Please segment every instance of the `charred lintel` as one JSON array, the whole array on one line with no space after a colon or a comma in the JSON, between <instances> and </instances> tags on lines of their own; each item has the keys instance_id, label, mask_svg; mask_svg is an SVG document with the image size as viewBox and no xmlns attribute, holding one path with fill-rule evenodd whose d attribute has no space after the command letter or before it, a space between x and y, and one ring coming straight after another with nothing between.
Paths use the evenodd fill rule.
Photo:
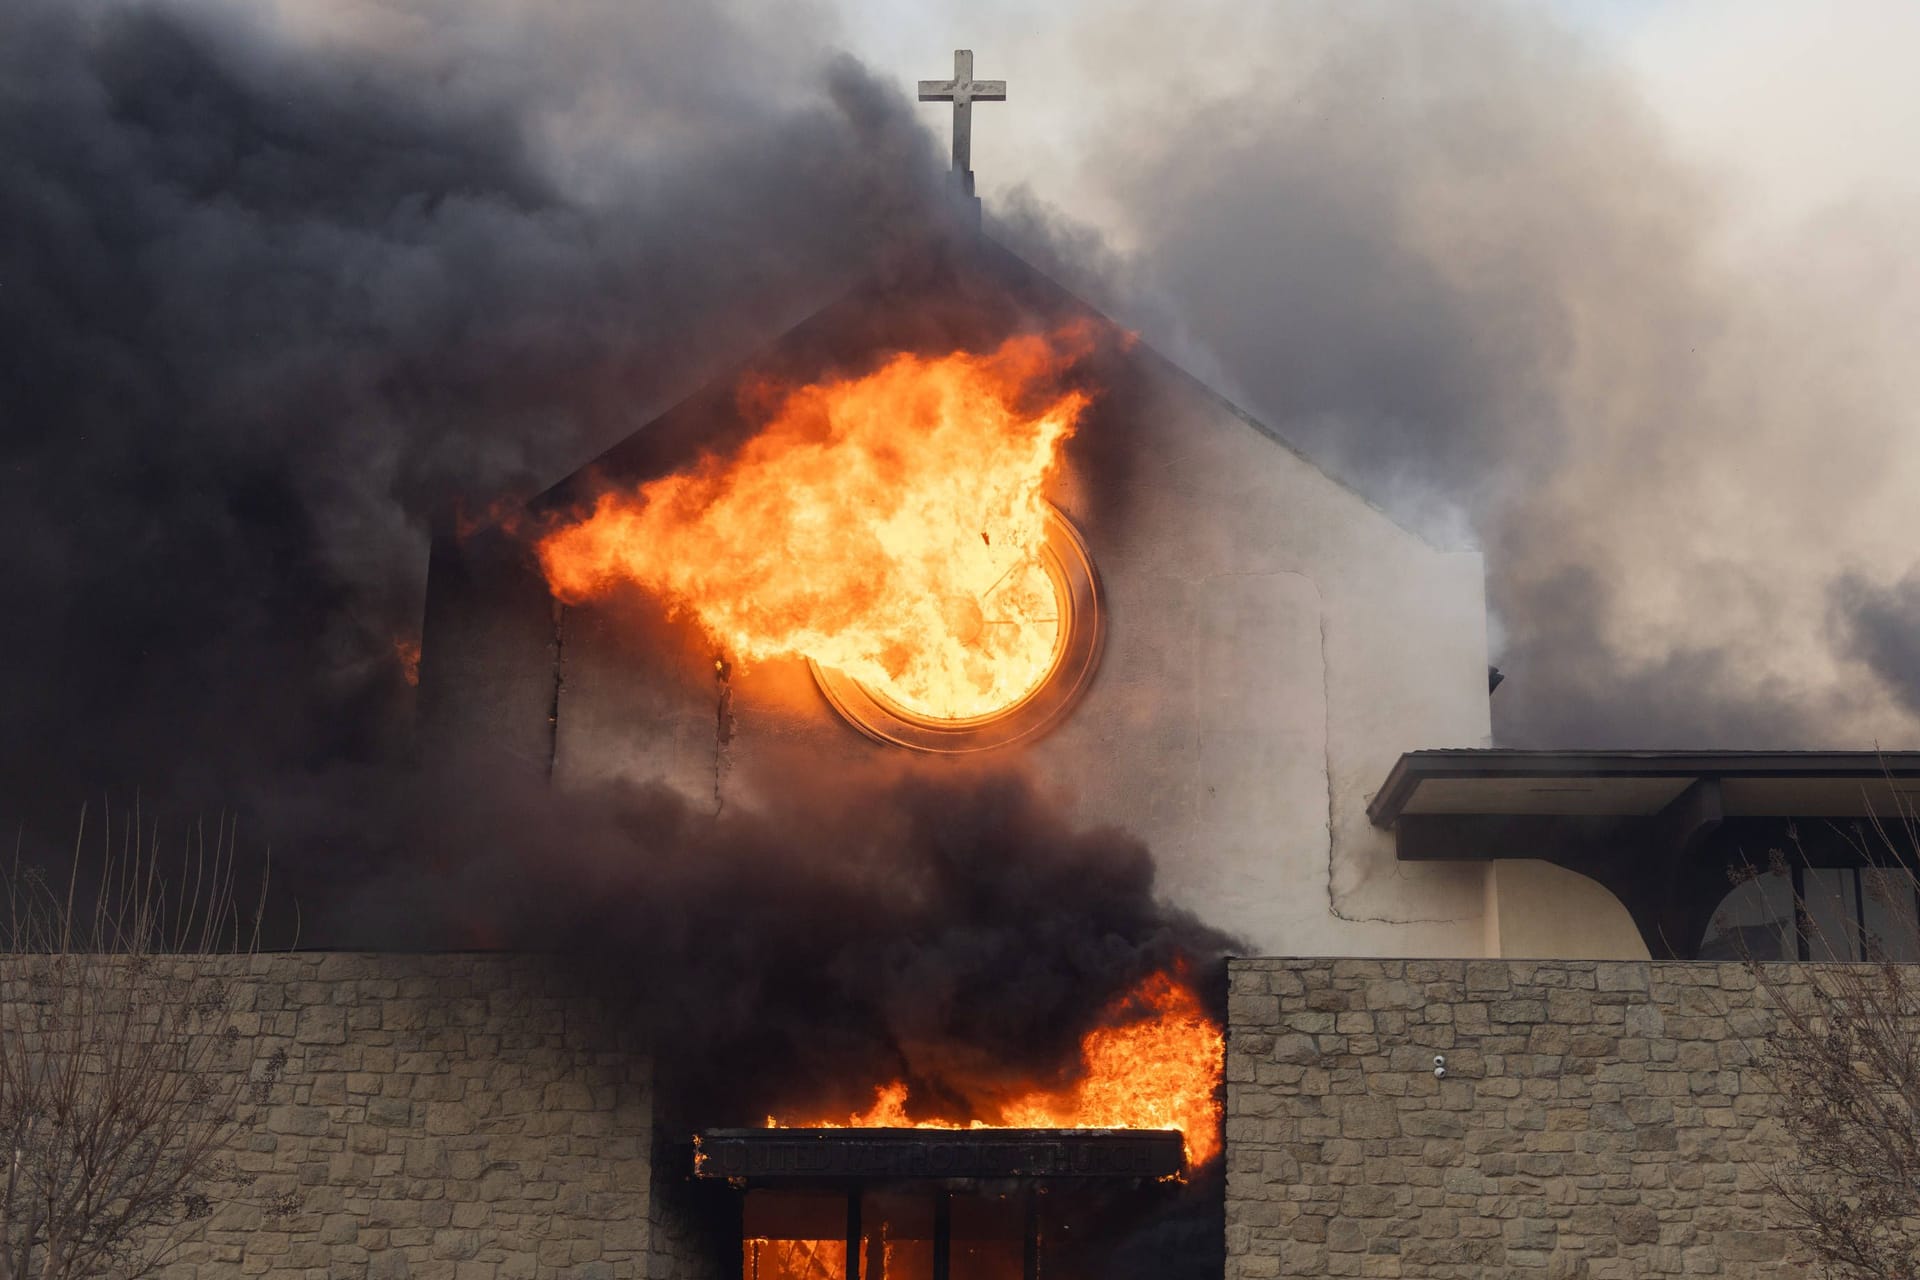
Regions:
<instances>
[{"instance_id":1,"label":"charred lintel","mask_svg":"<svg viewBox=\"0 0 1920 1280\"><path fill-rule=\"evenodd\" d=\"M1183 1167L1183 1140L1178 1130L1075 1130L989 1129L980 1130L868 1129L713 1129L701 1133L693 1165L696 1178L796 1181L832 1181L866 1179L1158 1179L1179 1174Z\"/></svg>"}]
</instances>

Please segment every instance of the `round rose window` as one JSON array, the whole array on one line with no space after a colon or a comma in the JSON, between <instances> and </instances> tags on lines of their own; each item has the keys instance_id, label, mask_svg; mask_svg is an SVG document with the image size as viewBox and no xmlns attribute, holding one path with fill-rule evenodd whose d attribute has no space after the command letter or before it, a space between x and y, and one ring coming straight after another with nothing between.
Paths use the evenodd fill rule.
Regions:
<instances>
[{"instance_id":1,"label":"round rose window","mask_svg":"<svg viewBox=\"0 0 1920 1280\"><path fill-rule=\"evenodd\" d=\"M962 753L999 747L1032 736L1056 722L1084 690L1097 663L1102 637L1097 583L1091 559L1078 533L1059 511L1049 506L1042 545L1014 558L973 589L939 602L947 632L962 641L951 661L956 677L935 686L855 679L834 668L809 663L819 687L839 713L870 737L918 750Z\"/></svg>"}]
</instances>

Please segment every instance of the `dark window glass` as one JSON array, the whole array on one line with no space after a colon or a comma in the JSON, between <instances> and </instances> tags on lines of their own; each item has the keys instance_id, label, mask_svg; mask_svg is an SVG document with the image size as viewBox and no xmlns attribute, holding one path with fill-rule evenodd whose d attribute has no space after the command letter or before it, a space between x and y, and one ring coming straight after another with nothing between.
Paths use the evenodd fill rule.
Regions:
<instances>
[{"instance_id":1,"label":"dark window glass","mask_svg":"<svg viewBox=\"0 0 1920 1280\"><path fill-rule=\"evenodd\" d=\"M1839 961L1888 960L1920 963L1920 918L1912 879L1902 869L1816 867L1762 874L1734 888L1715 909L1697 954L1702 961L1735 959ZM1795 923L1795 887L1805 910L1798 929Z\"/></svg>"},{"instance_id":2,"label":"dark window glass","mask_svg":"<svg viewBox=\"0 0 1920 1280\"><path fill-rule=\"evenodd\" d=\"M1920 962L1920 923L1917 918L1914 888L1910 877L1901 869L1866 868L1859 873L1864 933L1864 959Z\"/></svg>"},{"instance_id":3,"label":"dark window glass","mask_svg":"<svg viewBox=\"0 0 1920 1280\"><path fill-rule=\"evenodd\" d=\"M1740 884L1723 899L1709 923L1698 955L1701 960L1788 960L1798 958L1794 932L1794 889L1791 877L1782 873L1766 873Z\"/></svg>"},{"instance_id":4,"label":"dark window glass","mask_svg":"<svg viewBox=\"0 0 1920 1280\"><path fill-rule=\"evenodd\" d=\"M1804 958L1821 961L1845 961L1858 959L1858 874L1854 869L1832 868L1804 868L1801 873L1806 919L1806 945L1803 952Z\"/></svg>"}]
</instances>

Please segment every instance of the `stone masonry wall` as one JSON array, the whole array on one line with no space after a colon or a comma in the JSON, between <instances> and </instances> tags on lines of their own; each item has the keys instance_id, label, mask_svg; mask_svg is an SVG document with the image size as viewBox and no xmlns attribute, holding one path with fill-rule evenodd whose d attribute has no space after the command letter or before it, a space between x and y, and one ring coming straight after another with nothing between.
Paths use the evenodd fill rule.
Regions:
<instances>
[{"instance_id":1,"label":"stone masonry wall","mask_svg":"<svg viewBox=\"0 0 1920 1280\"><path fill-rule=\"evenodd\" d=\"M1248 959L1232 964L1227 1073L1228 1280L1282 1276L1539 1277L1555 1280L1623 1280L1627 1277L1783 1277L1807 1270L1786 1234L1773 1226L1763 1170L1786 1149L1767 1087L1751 1066L1753 1049L1771 1023L1751 976L1738 964ZM1446 1056L1446 1078L1433 1075L1435 1054Z\"/></svg>"},{"instance_id":2,"label":"stone masonry wall","mask_svg":"<svg viewBox=\"0 0 1920 1280\"><path fill-rule=\"evenodd\" d=\"M261 1110L239 1133L232 1157L251 1185L214 1187L214 1208L167 1278L261 1277L279 1280L638 1280L650 1274L649 1188L652 1099L648 1065L609 1015L551 978L538 959L491 955L308 954L230 960L240 984L235 1021L257 1077L263 1062L284 1051L286 1061Z\"/></svg>"}]
</instances>

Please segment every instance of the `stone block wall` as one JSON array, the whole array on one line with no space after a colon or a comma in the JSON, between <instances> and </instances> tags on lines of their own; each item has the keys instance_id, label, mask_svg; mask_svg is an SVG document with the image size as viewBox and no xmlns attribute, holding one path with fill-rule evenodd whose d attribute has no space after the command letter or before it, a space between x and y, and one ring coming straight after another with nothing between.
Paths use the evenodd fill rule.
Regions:
<instances>
[{"instance_id":1,"label":"stone block wall","mask_svg":"<svg viewBox=\"0 0 1920 1280\"><path fill-rule=\"evenodd\" d=\"M1628 1277L1780 1277L1806 1274L1806 1262L1776 1223L1764 1170L1787 1149L1768 1087L1751 1062L1771 1019L1749 973L1739 964L1249 959L1232 962L1227 1067L1227 1239L1229 1280L1314 1276L1624 1280ZM1434 1076L1434 1056L1445 1056L1446 1078Z\"/></svg>"},{"instance_id":2,"label":"stone block wall","mask_svg":"<svg viewBox=\"0 0 1920 1280\"><path fill-rule=\"evenodd\" d=\"M214 1186L212 1211L167 1274L169 1280L218 1277L323 1280L638 1280L652 1273L649 1184L653 1101L648 1063L611 1015L555 979L539 959L493 955L306 954L230 960L238 985L235 1023L254 1067L284 1052L284 1068L236 1139L231 1157L248 1184Z\"/></svg>"}]
</instances>

